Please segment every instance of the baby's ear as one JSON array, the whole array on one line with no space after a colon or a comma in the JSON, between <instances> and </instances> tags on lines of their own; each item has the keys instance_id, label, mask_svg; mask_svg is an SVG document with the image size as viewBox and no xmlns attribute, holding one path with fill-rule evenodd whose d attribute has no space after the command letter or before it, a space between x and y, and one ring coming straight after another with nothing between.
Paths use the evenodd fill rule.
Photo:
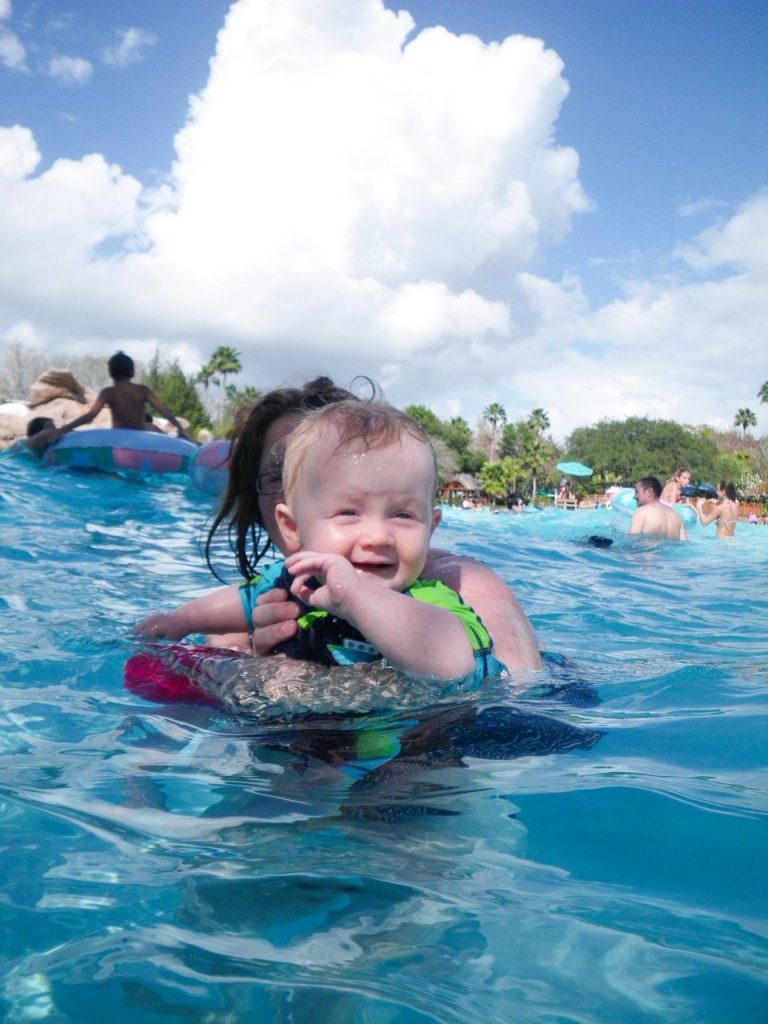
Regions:
<instances>
[{"instance_id":1,"label":"baby's ear","mask_svg":"<svg viewBox=\"0 0 768 1024\"><path fill-rule=\"evenodd\" d=\"M433 509L432 516L432 521L430 535L437 528L440 523L442 519L442 512L441 508L437 507Z\"/></svg>"},{"instance_id":2,"label":"baby's ear","mask_svg":"<svg viewBox=\"0 0 768 1024\"><path fill-rule=\"evenodd\" d=\"M283 541L283 545L287 554L292 554L300 550L302 545L300 540L298 528L295 520L288 506L284 503L278 503L275 507L275 518L277 526Z\"/></svg>"}]
</instances>

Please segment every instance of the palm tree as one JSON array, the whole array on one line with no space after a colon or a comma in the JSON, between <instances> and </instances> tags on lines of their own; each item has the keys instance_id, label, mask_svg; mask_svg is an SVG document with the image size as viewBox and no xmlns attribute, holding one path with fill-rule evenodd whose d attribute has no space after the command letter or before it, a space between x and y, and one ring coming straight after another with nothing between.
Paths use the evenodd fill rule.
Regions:
<instances>
[{"instance_id":1,"label":"palm tree","mask_svg":"<svg viewBox=\"0 0 768 1024\"><path fill-rule=\"evenodd\" d=\"M744 437L748 428L757 425L757 418L754 412L748 408L740 408L734 418L734 427L742 427Z\"/></svg>"},{"instance_id":2,"label":"palm tree","mask_svg":"<svg viewBox=\"0 0 768 1024\"><path fill-rule=\"evenodd\" d=\"M768 380L766 380L761 386L757 396L760 400L761 403L768 403Z\"/></svg>"},{"instance_id":3,"label":"palm tree","mask_svg":"<svg viewBox=\"0 0 768 1024\"><path fill-rule=\"evenodd\" d=\"M233 348L229 346L219 346L215 351L204 369L211 376L216 375L220 378L221 394L219 418L223 417L226 388L226 379L228 375L241 372L240 354Z\"/></svg>"},{"instance_id":4,"label":"palm tree","mask_svg":"<svg viewBox=\"0 0 768 1024\"><path fill-rule=\"evenodd\" d=\"M525 440L521 459L523 468L531 474L531 501L535 504L537 492L537 478L545 466L550 449L550 445L539 437L532 427L532 433Z\"/></svg>"},{"instance_id":5,"label":"palm tree","mask_svg":"<svg viewBox=\"0 0 768 1024\"><path fill-rule=\"evenodd\" d=\"M222 379L222 387L226 391L226 379L228 375L239 373L242 368L240 360L240 355L234 348L227 346L219 346L214 352L206 368L213 374L219 374Z\"/></svg>"},{"instance_id":6,"label":"palm tree","mask_svg":"<svg viewBox=\"0 0 768 1024\"><path fill-rule=\"evenodd\" d=\"M503 428L507 421L506 411L503 406L498 403L492 403L483 411L483 419L487 421L491 428L491 439L489 449L489 461L493 461L495 453L497 430L500 423Z\"/></svg>"},{"instance_id":7,"label":"palm tree","mask_svg":"<svg viewBox=\"0 0 768 1024\"><path fill-rule=\"evenodd\" d=\"M495 497L502 497L512 489L517 477L522 468L518 460L505 456L495 462L488 462L483 465L478 474L484 492Z\"/></svg>"},{"instance_id":8,"label":"palm tree","mask_svg":"<svg viewBox=\"0 0 768 1024\"><path fill-rule=\"evenodd\" d=\"M550 420L546 411L540 408L535 408L530 414L527 421L528 425L532 428L538 436L545 430L550 427Z\"/></svg>"},{"instance_id":9,"label":"palm tree","mask_svg":"<svg viewBox=\"0 0 768 1024\"><path fill-rule=\"evenodd\" d=\"M218 384L218 382L215 377L215 371L210 362L202 367L198 373L195 381L202 384L206 395L207 396L208 389L211 382Z\"/></svg>"}]
</instances>

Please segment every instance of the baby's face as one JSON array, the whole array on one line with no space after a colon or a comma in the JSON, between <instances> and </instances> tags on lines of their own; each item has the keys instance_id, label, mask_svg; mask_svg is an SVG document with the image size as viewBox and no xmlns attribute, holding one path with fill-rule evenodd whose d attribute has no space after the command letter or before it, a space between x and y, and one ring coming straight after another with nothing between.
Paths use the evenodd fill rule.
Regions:
<instances>
[{"instance_id":1,"label":"baby's face","mask_svg":"<svg viewBox=\"0 0 768 1024\"><path fill-rule=\"evenodd\" d=\"M433 507L434 465L431 452L425 444L406 434L395 444L367 451L355 445L338 450L338 434L331 427L305 458L295 490L287 501L297 525L300 547L307 550L344 555L359 574L397 591L404 590L416 580L424 566L432 533L440 520L440 512Z\"/></svg>"}]
</instances>

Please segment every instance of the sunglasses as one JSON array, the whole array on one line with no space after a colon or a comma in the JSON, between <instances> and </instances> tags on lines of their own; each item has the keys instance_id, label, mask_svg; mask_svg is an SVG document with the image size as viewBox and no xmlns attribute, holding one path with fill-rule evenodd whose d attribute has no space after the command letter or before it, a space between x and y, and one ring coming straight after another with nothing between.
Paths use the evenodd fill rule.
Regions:
<instances>
[{"instance_id":1,"label":"sunglasses","mask_svg":"<svg viewBox=\"0 0 768 1024\"><path fill-rule=\"evenodd\" d=\"M262 496L273 496L282 493L282 467L277 467L265 471L257 476L254 484L257 495Z\"/></svg>"}]
</instances>

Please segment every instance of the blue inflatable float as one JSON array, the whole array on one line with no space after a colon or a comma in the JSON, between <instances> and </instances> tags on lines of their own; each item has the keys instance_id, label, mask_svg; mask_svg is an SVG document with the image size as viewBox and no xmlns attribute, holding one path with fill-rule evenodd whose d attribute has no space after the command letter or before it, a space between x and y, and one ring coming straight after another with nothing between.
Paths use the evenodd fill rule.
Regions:
<instances>
[{"instance_id":1,"label":"blue inflatable float","mask_svg":"<svg viewBox=\"0 0 768 1024\"><path fill-rule=\"evenodd\" d=\"M231 441L220 439L213 439L197 449L193 457L190 467L190 478L194 487L207 494L216 495L222 494L226 488L228 477L228 463Z\"/></svg>"},{"instance_id":2,"label":"blue inflatable float","mask_svg":"<svg viewBox=\"0 0 768 1024\"><path fill-rule=\"evenodd\" d=\"M42 459L49 464L80 469L92 469L110 472L119 471L132 471L151 474L166 473L188 474L193 457L199 451L194 444L183 439L152 431L106 428L78 430L67 433L43 452Z\"/></svg>"}]
</instances>

